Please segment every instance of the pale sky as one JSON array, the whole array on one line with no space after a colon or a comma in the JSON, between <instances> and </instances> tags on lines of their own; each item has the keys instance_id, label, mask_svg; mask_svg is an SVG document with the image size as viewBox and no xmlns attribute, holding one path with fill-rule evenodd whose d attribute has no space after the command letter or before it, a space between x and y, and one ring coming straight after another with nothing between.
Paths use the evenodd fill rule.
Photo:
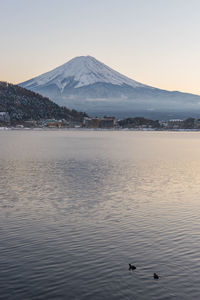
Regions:
<instances>
[{"instance_id":1,"label":"pale sky","mask_svg":"<svg viewBox=\"0 0 200 300\"><path fill-rule=\"evenodd\" d=\"M17 83L27 80L50 70L66 62L76 56L90 55L103 62L117 71L139 82L163 89L176 90L200 94L200 0L62 0L0 0L0 80Z\"/></svg>"}]
</instances>

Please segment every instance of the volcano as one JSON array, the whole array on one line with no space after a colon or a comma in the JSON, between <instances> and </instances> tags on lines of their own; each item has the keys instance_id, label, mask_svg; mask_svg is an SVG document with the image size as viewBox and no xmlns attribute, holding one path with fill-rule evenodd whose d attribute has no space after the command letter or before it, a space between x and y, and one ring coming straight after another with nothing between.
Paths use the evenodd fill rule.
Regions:
<instances>
[{"instance_id":1,"label":"volcano","mask_svg":"<svg viewBox=\"0 0 200 300\"><path fill-rule=\"evenodd\" d=\"M192 94L175 91L167 91L144 84L129 78L112 69L93 57L89 56L76 57L64 64L48 72L29 80L19 84L21 86L25 88L38 93L49 98L59 105L66 106L71 109L75 109L81 111L85 111L92 115L114 115L122 117L126 117L135 115L139 115L155 117L167 115L173 117L179 117L185 115L196 116L200 111L200 96Z\"/></svg>"}]
</instances>

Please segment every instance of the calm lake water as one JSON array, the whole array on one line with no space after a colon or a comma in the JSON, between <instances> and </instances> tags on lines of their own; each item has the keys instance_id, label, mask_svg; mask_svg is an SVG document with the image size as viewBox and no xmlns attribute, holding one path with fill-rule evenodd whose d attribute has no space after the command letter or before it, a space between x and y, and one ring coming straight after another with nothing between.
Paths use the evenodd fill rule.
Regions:
<instances>
[{"instance_id":1,"label":"calm lake water","mask_svg":"<svg viewBox=\"0 0 200 300\"><path fill-rule=\"evenodd\" d=\"M200 299L200 132L154 132L70 131L0 131L0 299L28 300L33 299L93 299L137 299ZM128 271L128 262L137 265L136 271ZM160 280L153 280L154 271L161 276Z\"/></svg>"}]
</instances>

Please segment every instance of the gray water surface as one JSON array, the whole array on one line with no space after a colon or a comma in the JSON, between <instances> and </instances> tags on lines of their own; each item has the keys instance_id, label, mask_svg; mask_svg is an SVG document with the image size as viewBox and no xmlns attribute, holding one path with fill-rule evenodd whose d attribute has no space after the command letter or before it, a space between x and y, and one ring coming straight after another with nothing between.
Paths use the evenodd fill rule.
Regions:
<instances>
[{"instance_id":1,"label":"gray water surface","mask_svg":"<svg viewBox=\"0 0 200 300\"><path fill-rule=\"evenodd\" d=\"M200 299L200 133L149 132L73 131L0 131L0 299L81 299L109 299ZM132 272L128 270L128 263L134 263L138 268ZM162 277L157 281L153 279L154 271Z\"/></svg>"}]
</instances>

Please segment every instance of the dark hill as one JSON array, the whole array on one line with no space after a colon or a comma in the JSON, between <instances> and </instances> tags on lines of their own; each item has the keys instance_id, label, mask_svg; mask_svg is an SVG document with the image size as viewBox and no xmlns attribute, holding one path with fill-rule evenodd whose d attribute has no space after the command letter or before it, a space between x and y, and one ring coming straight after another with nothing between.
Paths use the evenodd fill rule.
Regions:
<instances>
[{"instance_id":1,"label":"dark hill","mask_svg":"<svg viewBox=\"0 0 200 300\"><path fill-rule=\"evenodd\" d=\"M84 113L78 112L74 110L70 110L65 107L61 107L53 102L47 98L42 96L39 94L26 89L19 86L15 85L5 82L0 81L0 113L5 111L9 113L11 120L21 121L22 120L24 121L32 119L35 120L46 119L50 118L72 120L81 121L86 114Z\"/></svg>"}]
</instances>

